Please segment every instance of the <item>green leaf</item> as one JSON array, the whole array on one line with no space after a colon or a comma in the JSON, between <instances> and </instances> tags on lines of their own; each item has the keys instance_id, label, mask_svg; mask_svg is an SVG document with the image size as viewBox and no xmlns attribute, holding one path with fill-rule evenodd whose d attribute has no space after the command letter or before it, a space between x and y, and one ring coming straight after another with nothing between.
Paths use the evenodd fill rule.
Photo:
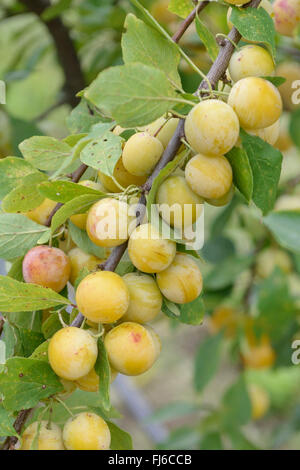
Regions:
<instances>
[{"instance_id":1,"label":"green leaf","mask_svg":"<svg viewBox=\"0 0 300 470\"><path fill-rule=\"evenodd\" d=\"M71 222L69 222L68 227L69 233L71 237L74 242L80 249L86 253L94 255L100 259L104 259L106 255L106 250L104 247L100 247L94 244L90 239L87 234L85 230L82 230L76 226Z\"/></svg>"},{"instance_id":2,"label":"green leaf","mask_svg":"<svg viewBox=\"0 0 300 470\"><path fill-rule=\"evenodd\" d=\"M101 117L94 107L86 101L87 100L82 99L79 104L75 107L67 118L67 125L69 129L73 134L77 134L86 133L90 131L93 125L99 123L99 121L102 121ZM104 118L103 122L106 120Z\"/></svg>"},{"instance_id":3,"label":"green leaf","mask_svg":"<svg viewBox=\"0 0 300 470\"><path fill-rule=\"evenodd\" d=\"M0 198L2 199L7 194L18 186L23 183L25 177L38 172L30 163L25 160L21 158L15 157L7 157L0 160Z\"/></svg>"},{"instance_id":4,"label":"green leaf","mask_svg":"<svg viewBox=\"0 0 300 470\"><path fill-rule=\"evenodd\" d=\"M132 441L130 434L120 428L115 424L107 420L107 424L109 428L111 435L111 442L110 449L113 450L132 450L133 446Z\"/></svg>"},{"instance_id":5,"label":"green leaf","mask_svg":"<svg viewBox=\"0 0 300 470\"><path fill-rule=\"evenodd\" d=\"M42 287L35 284L28 284L17 281L6 276L0 276L0 310L7 312L30 311L44 309L59 305L66 305L71 304L69 300L53 291L51 289Z\"/></svg>"},{"instance_id":6,"label":"green leaf","mask_svg":"<svg viewBox=\"0 0 300 470\"><path fill-rule=\"evenodd\" d=\"M268 227L279 244L285 248L295 253L300 253L300 240L299 236L300 230L300 210L294 210L292 211L277 211L271 213L263 219L264 224Z\"/></svg>"},{"instance_id":7,"label":"green leaf","mask_svg":"<svg viewBox=\"0 0 300 470\"><path fill-rule=\"evenodd\" d=\"M41 194L45 197L58 202L64 203L68 202L77 197L87 194L91 194L100 197L106 194L96 190L82 185L67 181L48 181L40 184L38 189Z\"/></svg>"},{"instance_id":8,"label":"green leaf","mask_svg":"<svg viewBox=\"0 0 300 470\"><path fill-rule=\"evenodd\" d=\"M276 49L275 40L276 34L273 20L264 8L245 8L241 9L233 6L230 20L244 38L250 41L263 43L268 47L274 59L276 55Z\"/></svg>"},{"instance_id":9,"label":"green leaf","mask_svg":"<svg viewBox=\"0 0 300 470\"><path fill-rule=\"evenodd\" d=\"M48 7L43 11L41 15L41 19L45 22L51 21L52 20L60 15L66 10L70 7L73 0L58 0L58 2Z\"/></svg>"},{"instance_id":10,"label":"green leaf","mask_svg":"<svg viewBox=\"0 0 300 470\"><path fill-rule=\"evenodd\" d=\"M74 287L75 291L76 291L80 283L84 278L90 274L90 271L84 266L79 272L78 276L76 278L74 283ZM73 310L72 313L73 315Z\"/></svg>"},{"instance_id":11,"label":"green leaf","mask_svg":"<svg viewBox=\"0 0 300 470\"><path fill-rule=\"evenodd\" d=\"M274 86L278 87L284 83L286 82L286 78L277 76L264 76L260 78L262 78L271 82Z\"/></svg>"},{"instance_id":12,"label":"green leaf","mask_svg":"<svg viewBox=\"0 0 300 470\"><path fill-rule=\"evenodd\" d=\"M42 322L42 311L34 311L32 312L14 312L6 313L6 317L11 325L13 325L19 328L23 328L28 329L35 332L41 333L42 329L41 330Z\"/></svg>"},{"instance_id":13,"label":"green leaf","mask_svg":"<svg viewBox=\"0 0 300 470\"><path fill-rule=\"evenodd\" d=\"M198 405L194 403L180 401L176 401L166 405L154 411L149 418L146 419L146 422L164 422L174 420L188 415L197 413L199 409Z\"/></svg>"},{"instance_id":14,"label":"green leaf","mask_svg":"<svg viewBox=\"0 0 300 470\"><path fill-rule=\"evenodd\" d=\"M93 203L102 198L97 194L85 194L71 200L62 206L55 214L52 219L51 226L51 230L53 234L59 226L65 223L68 218L73 214L84 213L90 208Z\"/></svg>"},{"instance_id":15,"label":"green leaf","mask_svg":"<svg viewBox=\"0 0 300 470\"><path fill-rule=\"evenodd\" d=\"M226 288L232 285L240 274L248 268L253 262L253 257L249 255L244 257L238 256L240 257L232 256L228 257L222 262L218 263L218 265L213 268L205 278L204 284L207 290L218 290Z\"/></svg>"},{"instance_id":16,"label":"green leaf","mask_svg":"<svg viewBox=\"0 0 300 470\"><path fill-rule=\"evenodd\" d=\"M222 439L222 435L218 432L212 432L206 434L201 441L200 448L202 450L222 450L223 448Z\"/></svg>"},{"instance_id":17,"label":"green leaf","mask_svg":"<svg viewBox=\"0 0 300 470\"><path fill-rule=\"evenodd\" d=\"M101 139L93 140L87 144L81 153L80 158L82 162L91 167L97 170L101 170L101 172L110 176L113 175L114 169L122 153L122 138L116 135L111 132L106 132Z\"/></svg>"},{"instance_id":18,"label":"green leaf","mask_svg":"<svg viewBox=\"0 0 300 470\"><path fill-rule=\"evenodd\" d=\"M24 257L19 257L13 262L7 274L7 276L12 278L18 281L22 282L24 281L23 276L22 268L23 262Z\"/></svg>"},{"instance_id":19,"label":"green leaf","mask_svg":"<svg viewBox=\"0 0 300 470\"><path fill-rule=\"evenodd\" d=\"M42 136L34 136L22 142L19 147L25 159L35 167L41 170L54 171L63 164L64 160L68 158L72 153L72 148L67 144L52 137Z\"/></svg>"},{"instance_id":20,"label":"green leaf","mask_svg":"<svg viewBox=\"0 0 300 470\"><path fill-rule=\"evenodd\" d=\"M236 429L230 429L228 432L228 436L231 441L233 449L236 450L260 450L258 446L250 441L240 430Z\"/></svg>"},{"instance_id":21,"label":"green leaf","mask_svg":"<svg viewBox=\"0 0 300 470\"><path fill-rule=\"evenodd\" d=\"M0 257L8 260L23 256L33 247L35 246L43 234L49 230L47 227L35 223L25 216L20 214L12 214L0 213Z\"/></svg>"},{"instance_id":22,"label":"green leaf","mask_svg":"<svg viewBox=\"0 0 300 470\"><path fill-rule=\"evenodd\" d=\"M196 30L198 35L205 47L212 61L215 61L219 53L219 47L216 41L215 37L202 21L199 18L197 14L195 21Z\"/></svg>"},{"instance_id":23,"label":"green leaf","mask_svg":"<svg viewBox=\"0 0 300 470\"><path fill-rule=\"evenodd\" d=\"M48 179L44 173L37 172L24 177L23 184L17 187L4 197L2 204L3 211L11 213L21 212L25 212L36 208L43 202L44 198L39 192L38 187L39 183Z\"/></svg>"},{"instance_id":24,"label":"green leaf","mask_svg":"<svg viewBox=\"0 0 300 470\"><path fill-rule=\"evenodd\" d=\"M3 404L6 410L16 411L33 407L41 400L63 390L60 380L53 371L48 363L34 359L14 357L7 360L4 371L0 375L0 390L4 397Z\"/></svg>"},{"instance_id":25,"label":"green leaf","mask_svg":"<svg viewBox=\"0 0 300 470\"><path fill-rule=\"evenodd\" d=\"M29 329L23 328L18 328L18 330L20 341L22 348L22 356L27 357L31 356L31 355L38 346L44 341L44 337L41 333L33 331Z\"/></svg>"},{"instance_id":26,"label":"green leaf","mask_svg":"<svg viewBox=\"0 0 300 470\"><path fill-rule=\"evenodd\" d=\"M159 33L132 14L128 14L126 18L124 26L126 30L122 37L122 50L124 63L138 62L147 65L151 65L157 69L161 69L166 75L171 83L181 87L181 81L178 72L178 67L180 59L180 55L175 44L168 41Z\"/></svg>"},{"instance_id":27,"label":"green leaf","mask_svg":"<svg viewBox=\"0 0 300 470\"><path fill-rule=\"evenodd\" d=\"M223 424L226 428L232 429L231 428L235 429L238 426L246 425L251 418L252 410L251 402L243 376L241 376L236 383L233 384L226 392L223 398L223 404L224 409L222 418Z\"/></svg>"},{"instance_id":28,"label":"green leaf","mask_svg":"<svg viewBox=\"0 0 300 470\"><path fill-rule=\"evenodd\" d=\"M197 351L195 360L194 371L194 385L197 392L202 392L205 387L217 372L219 366L221 355L221 348L223 337L222 333L208 338L203 341L200 345Z\"/></svg>"},{"instance_id":29,"label":"green leaf","mask_svg":"<svg viewBox=\"0 0 300 470\"><path fill-rule=\"evenodd\" d=\"M15 354L15 347L18 343L19 339L16 329L7 321L6 321L3 328L3 336L5 344L5 355L6 359L10 358L11 357Z\"/></svg>"},{"instance_id":30,"label":"green leaf","mask_svg":"<svg viewBox=\"0 0 300 470\"><path fill-rule=\"evenodd\" d=\"M47 340L40 344L33 352L30 357L31 359L35 359L40 361L49 362L48 357L49 340Z\"/></svg>"},{"instance_id":31,"label":"green leaf","mask_svg":"<svg viewBox=\"0 0 300 470\"><path fill-rule=\"evenodd\" d=\"M299 132L300 124L300 109L298 109L291 114L290 124L289 125L289 129L290 135L295 145L299 148L300 148L300 136Z\"/></svg>"},{"instance_id":32,"label":"green leaf","mask_svg":"<svg viewBox=\"0 0 300 470\"><path fill-rule=\"evenodd\" d=\"M170 0L170 3L168 8L170 12L171 12L181 17L181 18L185 18L190 14L194 7L192 0Z\"/></svg>"},{"instance_id":33,"label":"green leaf","mask_svg":"<svg viewBox=\"0 0 300 470\"><path fill-rule=\"evenodd\" d=\"M55 312L50 315L43 323L42 328L42 332L46 340L52 337L58 330L62 329L62 324L61 324L59 316L57 312ZM65 323L69 324L70 316L67 312L63 310L61 313L62 318Z\"/></svg>"},{"instance_id":34,"label":"green leaf","mask_svg":"<svg viewBox=\"0 0 300 470\"><path fill-rule=\"evenodd\" d=\"M281 152L258 137L247 134L244 130L241 130L241 137L244 149L246 150L252 171L253 177L253 194L252 198L257 207L261 209L264 215L268 213L274 206L277 195L277 190L280 177L282 160L282 156Z\"/></svg>"},{"instance_id":35,"label":"green leaf","mask_svg":"<svg viewBox=\"0 0 300 470\"><path fill-rule=\"evenodd\" d=\"M110 400L110 386L111 372L107 354L103 341L100 336L98 339L98 355L97 360L95 366L95 370L99 378L99 388L98 393L101 399L101 404L106 411L110 410L111 405Z\"/></svg>"},{"instance_id":36,"label":"green leaf","mask_svg":"<svg viewBox=\"0 0 300 470\"><path fill-rule=\"evenodd\" d=\"M18 435L13 426L14 420L12 414L7 411L1 404L0 407L0 435L1 437L12 436L18 436Z\"/></svg>"},{"instance_id":37,"label":"green leaf","mask_svg":"<svg viewBox=\"0 0 300 470\"><path fill-rule=\"evenodd\" d=\"M205 313L205 309L203 299L200 295L199 297L190 303L181 305L170 302L164 299L163 303L162 310L168 317L189 325L197 325L202 324Z\"/></svg>"},{"instance_id":38,"label":"green leaf","mask_svg":"<svg viewBox=\"0 0 300 470\"><path fill-rule=\"evenodd\" d=\"M226 157L229 161L232 168L233 174L233 181L235 185L244 196L249 203L251 199L253 192L253 177L251 168L247 154L243 148L234 147L230 152L226 154Z\"/></svg>"},{"instance_id":39,"label":"green leaf","mask_svg":"<svg viewBox=\"0 0 300 470\"><path fill-rule=\"evenodd\" d=\"M145 125L154 121L172 108L177 96L166 76L162 71L146 65L138 63L129 63L129 64L109 68L99 74L98 76L85 92L85 97L95 105L109 114L115 119L120 126L125 127L135 127Z\"/></svg>"}]
</instances>

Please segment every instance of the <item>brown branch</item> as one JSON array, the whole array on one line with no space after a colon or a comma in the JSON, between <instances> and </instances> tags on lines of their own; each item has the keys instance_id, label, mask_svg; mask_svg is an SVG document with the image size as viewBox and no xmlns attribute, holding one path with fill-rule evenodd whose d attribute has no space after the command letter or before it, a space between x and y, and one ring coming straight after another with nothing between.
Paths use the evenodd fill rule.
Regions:
<instances>
[{"instance_id":1,"label":"brown branch","mask_svg":"<svg viewBox=\"0 0 300 470\"><path fill-rule=\"evenodd\" d=\"M18 415L13 425L17 433L20 434L24 425L32 410L33 409L28 409L26 410L21 410ZM7 437L3 445L2 450L14 450L18 439L16 436L10 436L8 437Z\"/></svg>"},{"instance_id":2,"label":"brown branch","mask_svg":"<svg viewBox=\"0 0 300 470\"><path fill-rule=\"evenodd\" d=\"M70 36L68 28L64 24L60 17L56 17L44 23L45 24L54 42L56 49L58 58L64 72L65 82L63 88L63 92L66 96L66 100L73 108L78 104L79 100L76 96L77 93L85 87L85 82L79 59L78 58L76 50ZM42 13L52 4L49 0L20 0L20 2L39 17L41 18Z\"/></svg>"},{"instance_id":3,"label":"brown branch","mask_svg":"<svg viewBox=\"0 0 300 470\"><path fill-rule=\"evenodd\" d=\"M180 27L176 33L172 36L173 41L177 43L182 37L185 32L195 19L196 15L200 13L209 3L209 1L201 1L188 16L182 23Z\"/></svg>"},{"instance_id":4,"label":"brown branch","mask_svg":"<svg viewBox=\"0 0 300 470\"><path fill-rule=\"evenodd\" d=\"M1 335L2 334L5 321L3 317L2 316L1 314L0 317L0 337Z\"/></svg>"}]
</instances>

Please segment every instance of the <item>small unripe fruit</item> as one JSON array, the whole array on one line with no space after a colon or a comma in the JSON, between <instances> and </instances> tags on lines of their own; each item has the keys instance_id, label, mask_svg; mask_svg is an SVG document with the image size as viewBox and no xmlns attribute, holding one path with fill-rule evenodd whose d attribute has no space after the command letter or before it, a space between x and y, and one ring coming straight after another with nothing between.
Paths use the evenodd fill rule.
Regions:
<instances>
[{"instance_id":1,"label":"small unripe fruit","mask_svg":"<svg viewBox=\"0 0 300 470\"><path fill-rule=\"evenodd\" d=\"M185 121L185 133L187 141L196 152L211 156L219 156L224 154L231 150L238 140L240 127L238 118L236 114L230 106L222 101L214 99L210 99L197 104L190 112Z\"/></svg>"},{"instance_id":2,"label":"small unripe fruit","mask_svg":"<svg viewBox=\"0 0 300 470\"><path fill-rule=\"evenodd\" d=\"M122 319L122 321L128 321L140 323L146 323L151 321L160 313L162 305L162 296L155 281L151 276L139 273L130 273L123 276L123 279L128 288L130 297L129 307Z\"/></svg>"},{"instance_id":3,"label":"small unripe fruit","mask_svg":"<svg viewBox=\"0 0 300 470\"><path fill-rule=\"evenodd\" d=\"M223 305L216 308L213 312L209 320L209 326L211 330L214 334L224 330L225 336L231 339L235 334L237 329L238 317L237 312L233 308L229 307Z\"/></svg>"},{"instance_id":4,"label":"small unripe fruit","mask_svg":"<svg viewBox=\"0 0 300 470\"><path fill-rule=\"evenodd\" d=\"M229 95L228 103L236 112L240 121L241 126L246 129L258 129L268 127L275 123L280 117L282 110L282 102L279 91L277 89L271 82L259 77L248 77L238 81L233 87Z\"/></svg>"},{"instance_id":5,"label":"small unripe fruit","mask_svg":"<svg viewBox=\"0 0 300 470\"><path fill-rule=\"evenodd\" d=\"M185 177L188 184L193 191L201 197L208 199L217 199L222 197L229 191L232 184L232 170L228 161L224 156L214 157L210 157L199 154L191 159L186 166L185 171Z\"/></svg>"},{"instance_id":6,"label":"small unripe fruit","mask_svg":"<svg viewBox=\"0 0 300 470\"><path fill-rule=\"evenodd\" d=\"M160 342L158 337L154 331L150 328L137 323L129 322L124 322L111 330L106 334L104 341L110 363L114 369L123 374L128 375L138 375L143 373L150 369L156 360L160 352Z\"/></svg>"},{"instance_id":7,"label":"small unripe fruit","mask_svg":"<svg viewBox=\"0 0 300 470\"><path fill-rule=\"evenodd\" d=\"M82 377L76 381L76 386L77 384L78 388L84 391L91 392L97 392L99 389L100 376L96 373L94 367L86 376ZM111 383L115 379L117 375L116 371L111 370Z\"/></svg>"},{"instance_id":8,"label":"small unripe fruit","mask_svg":"<svg viewBox=\"0 0 300 470\"><path fill-rule=\"evenodd\" d=\"M120 201L113 198L104 198L94 204L89 211L86 226L87 233L89 237L96 245L104 247L112 247L120 245L126 241L129 237L130 223L133 221L134 217L130 215L129 206L125 201Z\"/></svg>"},{"instance_id":9,"label":"small unripe fruit","mask_svg":"<svg viewBox=\"0 0 300 470\"><path fill-rule=\"evenodd\" d=\"M284 62L279 65L276 70L276 74L286 79L285 83L279 86L279 91L281 95L284 107L287 111L292 111L296 109L299 109L300 105L299 101L300 97L299 89L300 77L300 64L296 62L291 61L289 62Z\"/></svg>"},{"instance_id":10,"label":"small unripe fruit","mask_svg":"<svg viewBox=\"0 0 300 470\"><path fill-rule=\"evenodd\" d=\"M281 118L280 120L280 124L279 135L277 140L274 145L274 146L282 152L286 152L287 151L294 146L289 132L290 116L288 113L284 113ZM300 66L299 68L299 78L300 76Z\"/></svg>"},{"instance_id":11,"label":"small unripe fruit","mask_svg":"<svg viewBox=\"0 0 300 470\"><path fill-rule=\"evenodd\" d=\"M253 341L248 342L247 346L241 354L243 363L245 368L262 369L271 367L274 364L276 356L274 351L267 336L262 336L259 340Z\"/></svg>"},{"instance_id":12,"label":"small unripe fruit","mask_svg":"<svg viewBox=\"0 0 300 470\"><path fill-rule=\"evenodd\" d=\"M265 278L269 277L272 273L276 266L280 268L284 272L288 274L292 271L292 262L289 256L285 251L275 248L266 248L257 256L256 263L256 272L261 278Z\"/></svg>"},{"instance_id":13,"label":"small unripe fruit","mask_svg":"<svg viewBox=\"0 0 300 470\"><path fill-rule=\"evenodd\" d=\"M101 417L91 412L83 412L74 417L71 417L66 423L63 430L63 438L64 444L67 450L108 450L110 446L111 438L109 427Z\"/></svg>"},{"instance_id":14,"label":"small unripe fruit","mask_svg":"<svg viewBox=\"0 0 300 470\"><path fill-rule=\"evenodd\" d=\"M212 199L206 199L205 201L209 204L216 207L222 207L228 204L232 199L234 195L235 189L233 184L225 195L220 198Z\"/></svg>"},{"instance_id":15,"label":"small unripe fruit","mask_svg":"<svg viewBox=\"0 0 300 470\"><path fill-rule=\"evenodd\" d=\"M192 225L198 218L201 214L203 207L203 199L192 191L186 182L184 176L176 175L172 175L162 183L158 190L156 198L156 203L160 205L159 210L161 216L167 223L173 227L183 228Z\"/></svg>"},{"instance_id":16,"label":"small unripe fruit","mask_svg":"<svg viewBox=\"0 0 300 470\"><path fill-rule=\"evenodd\" d=\"M137 227L131 235L129 240L128 249L129 257L136 268L143 272L150 273L154 273L159 272L165 269L170 265L174 258L176 253L176 242L162 238L158 231L149 223Z\"/></svg>"},{"instance_id":17,"label":"small unripe fruit","mask_svg":"<svg viewBox=\"0 0 300 470\"><path fill-rule=\"evenodd\" d=\"M159 140L146 132L139 132L130 137L124 147L122 158L125 169L132 174L138 176L149 175L159 160L164 150L163 146Z\"/></svg>"},{"instance_id":18,"label":"small unripe fruit","mask_svg":"<svg viewBox=\"0 0 300 470\"><path fill-rule=\"evenodd\" d=\"M102 271L93 273L84 278L80 283L76 292L76 301L78 308L87 319L97 323L112 323L118 320L124 315L128 308L129 304L129 293L126 285L122 278L117 274L109 271Z\"/></svg>"},{"instance_id":19,"label":"small unripe fruit","mask_svg":"<svg viewBox=\"0 0 300 470\"><path fill-rule=\"evenodd\" d=\"M66 327L56 332L49 342L48 356L51 367L58 376L64 379L71 380L76 380L88 374L95 364L98 354L96 341L88 331L74 327Z\"/></svg>"},{"instance_id":20,"label":"small unripe fruit","mask_svg":"<svg viewBox=\"0 0 300 470\"><path fill-rule=\"evenodd\" d=\"M25 215L30 219L35 222L42 225L45 225L48 219L51 214L57 203L57 202L51 200L46 198L42 203L41 205L34 209L29 211L24 214Z\"/></svg>"},{"instance_id":21,"label":"small unripe fruit","mask_svg":"<svg viewBox=\"0 0 300 470\"><path fill-rule=\"evenodd\" d=\"M64 446L62 436L62 432L60 428L54 423L49 424L47 421L41 421L40 423L34 422L27 427L22 435L22 442L20 450L35 450L31 448L38 432L37 445L37 450L64 450Z\"/></svg>"},{"instance_id":22,"label":"small unripe fruit","mask_svg":"<svg viewBox=\"0 0 300 470\"><path fill-rule=\"evenodd\" d=\"M86 228L87 217L87 213L82 213L84 214L76 214L71 216L70 218L71 222L79 228L83 230L87 229ZM89 180L84 180L77 183L80 185L96 190L100 191L104 191L104 187L99 183Z\"/></svg>"},{"instance_id":23,"label":"small unripe fruit","mask_svg":"<svg viewBox=\"0 0 300 470\"><path fill-rule=\"evenodd\" d=\"M296 28L299 24L300 20L300 4L299 0L275 0L274 4L273 4L275 16L275 27L277 32L285 36L293 37Z\"/></svg>"},{"instance_id":24,"label":"small unripe fruit","mask_svg":"<svg viewBox=\"0 0 300 470\"><path fill-rule=\"evenodd\" d=\"M255 421L263 417L267 412L270 406L270 401L269 396L265 390L259 386L255 384L251 384L248 388L249 395L251 403L252 409L252 417Z\"/></svg>"},{"instance_id":25,"label":"small unripe fruit","mask_svg":"<svg viewBox=\"0 0 300 470\"><path fill-rule=\"evenodd\" d=\"M114 169L113 176L117 182L122 188L126 188L131 185L142 186L145 182L147 178L146 174L145 176L137 176L133 175L126 170L123 164L122 158L120 158L117 163ZM122 190L114 181L111 177L99 171L98 174L100 180L107 190L111 192L121 192Z\"/></svg>"},{"instance_id":26,"label":"small unripe fruit","mask_svg":"<svg viewBox=\"0 0 300 470\"><path fill-rule=\"evenodd\" d=\"M151 136L155 136L162 144L164 148L166 148L174 133L177 127L179 122L179 118L172 118L167 120L163 117L161 117L146 128L146 130Z\"/></svg>"},{"instance_id":27,"label":"small unripe fruit","mask_svg":"<svg viewBox=\"0 0 300 470\"><path fill-rule=\"evenodd\" d=\"M257 77L270 76L274 75L275 68L273 60L269 52L262 47L255 45L247 45L235 51L230 60L228 69L232 80L236 82L243 78L250 77Z\"/></svg>"},{"instance_id":28,"label":"small unripe fruit","mask_svg":"<svg viewBox=\"0 0 300 470\"><path fill-rule=\"evenodd\" d=\"M278 120L272 125L266 128L259 129L253 130L255 129L245 129L246 132L252 135L259 137L263 140L271 145L275 144L279 136L280 130L280 120Z\"/></svg>"},{"instance_id":29,"label":"small unripe fruit","mask_svg":"<svg viewBox=\"0 0 300 470\"><path fill-rule=\"evenodd\" d=\"M42 245L33 248L28 251L23 261L23 275L25 282L37 284L41 286L50 288L59 293L66 285L69 279L71 270L71 266L69 258L62 250Z\"/></svg>"},{"instance_id":30,"label":"small unripe fruit","mask_svg":"<svg viewBox=\"0 0 300 470\"><path fill-rule=\"evenodd\" d=\"M75 282L81 270L85 267L90 271L92 271L96 269L98 265L104 262L104 260L100 259L93 255L85 253L79 248L74 248L69 251L68 255L70 260L71 265L71 269L70 282L74 285Z\"/></svg>"},{"instance_id":31,"label":"small unripe fruit","mask_svg":"<svg viewBox=\"0 0 300 470\"><path fill-rule=\"evenodd\" d=\"M169 267L165 270L157 274L157 283L161 291L166 298L172 302L179 304L183 304L191 302L197 298L201 293L203 284L201 272L195 261L189 255L178 253Z\"/></svg>"}]
</instances>

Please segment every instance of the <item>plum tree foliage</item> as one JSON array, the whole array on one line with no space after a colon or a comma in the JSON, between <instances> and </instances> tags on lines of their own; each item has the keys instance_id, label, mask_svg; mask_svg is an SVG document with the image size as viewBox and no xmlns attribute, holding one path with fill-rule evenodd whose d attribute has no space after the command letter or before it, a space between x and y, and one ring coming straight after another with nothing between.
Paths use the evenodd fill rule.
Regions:
<instances>
[{"instance_id":1,"label":"plum tree foliage","mask_svg":"<svg viewBox=\"0 0 300 470\"><path fill-rule=\"evenodd\" d=\"M299 130L299 0L276 0L272 5L266 0L225 0L224 4L174 0L107 2L59 2L18 0L1 9L0 33L14 46L10 61L1 56L0 77L9 80L8 105L1 110L0 159L0 258L6 261L7 275L0 275L0 443L3 449L40 450L131 450L131 437L110 420L118 416L110 400L110 386L118 374L137 376L149 371L159 359L164 346L156 332L162 323L204 326L194 364L195 404L181 404L198 418L199 395L217 372L222 355L229 352L236 380L224 393L216 407L190 430L200 448L255 447L242 432L248 421L261 419L275 407L271 379L291 367L287 352L298 333L300 253L299 175L287 167L300 149ZM192 246L185 229L190 229L198 241L205 211L205 243L203 248ZM169 441L159 444L163 448L175 448L171 432ZM287 153L281 180L282 152ZM69 418L57 419L62 412L71 414ZM230 33L223 29L227 17ZM20 43L29 45L25 55ZM175 445L193 447L175 440Z\"/></svg>"}]
</instances>

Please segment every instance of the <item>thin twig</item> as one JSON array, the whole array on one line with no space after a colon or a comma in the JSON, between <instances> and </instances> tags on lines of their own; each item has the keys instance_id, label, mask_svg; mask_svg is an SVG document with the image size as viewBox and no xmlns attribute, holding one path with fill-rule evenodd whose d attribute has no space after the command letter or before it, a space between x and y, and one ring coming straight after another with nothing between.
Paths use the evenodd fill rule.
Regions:
<instances>
[{"instance_id":1,"label":"thin twig","mask_svg":"<svg viewBox=\"0 0 300 470\"><path fill-rule=\"evenodd\" d=\"M29 409L25 410L21 410L18 415L13 425L17 433L20 434L24 425L30 414L32 410L33 409ZM10 436L8 437L7 437L3 445L2 450L14 450L18 439L16 436Z\"/></svg>"},{"instance_id":2,"label":"thin twig","mask_svg":"<svg viewBox=\"0 0 300 470\"><path fill-rule=\"evenodd\" d=\"M188 16L181 24L180 27L176 33L174 34L172 38L175 43L178 43L179 41L182 37L185 32L195 19L196 15L200 13L209 3L209 1L201 1Z\"/></svg>"}]
</instances>

